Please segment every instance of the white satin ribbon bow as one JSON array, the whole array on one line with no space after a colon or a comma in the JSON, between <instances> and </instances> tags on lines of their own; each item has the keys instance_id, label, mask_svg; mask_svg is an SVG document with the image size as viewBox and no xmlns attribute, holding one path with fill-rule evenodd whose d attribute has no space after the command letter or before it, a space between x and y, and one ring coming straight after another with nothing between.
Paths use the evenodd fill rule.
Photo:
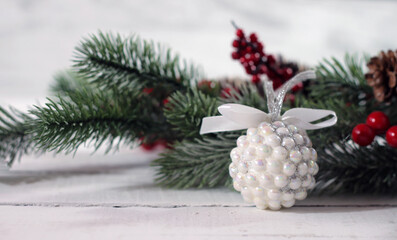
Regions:
<instances>
[{"instance_id":1,"label":"white satin ribbon bow","mask_svg":"<svg viewBox=\"0 0 397 240\"><path fill-rule=\"evenodd\" d=\"M218 110L223 116L204 117L202 122L200 134L228 131L240 130L258 126L262 122L271 122L271 115L255 108L239 104L225 104L218 107ZM337 117L334 111L328 110L304 108L294 108L287 111L281 116L281 120L306 130L310 130L319 129L332 126L337 122ZM326 120L315 124L310 123L319 120L332 114L332 118Z\"/></svg>"}]
</instances>

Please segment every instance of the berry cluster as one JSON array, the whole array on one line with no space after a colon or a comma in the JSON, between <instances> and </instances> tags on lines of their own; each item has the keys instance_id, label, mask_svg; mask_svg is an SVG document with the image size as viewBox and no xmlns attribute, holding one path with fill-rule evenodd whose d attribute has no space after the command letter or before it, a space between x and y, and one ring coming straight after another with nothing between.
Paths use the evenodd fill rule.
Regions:
<instances>
[{"instance_id":1,"label":"berry cluster","mask_svg":"<svg viewBox=\"0 0 397 240\"><path fill-rule=\"evenodd\" d=\"M264 53L264 44L259 41L257 36L255 33L251 33L247 38L242 29L238 28L236 31L237 38L232 42L232 46L236 49L232 54L232 58L240 61L240 62L246 70L247 74L252 75L252 82L256 84L260 82L260 75L266 74L269 79L273 82L273 88L276 89L296 74L297 70L293 68L287 64L280 64L273 55Z\"/></svg>"},{"instance_id":2,"label":"berry cluster","mask_svg":"<svg viewBox=\"0 0 397 240\"><path fill-rule=\"evenodd\" d=\"M353 141L361 146L366 146L372 143L376 135L382 134L386 132L386 140L388 144L392 147L397 148L397 125L390 127L390 121L387 115L379 111L375 111L368 115L367 120L366 118L366 123L359 124L355 126L352 132L352 137Z\"/></svg>"}]
</instances>

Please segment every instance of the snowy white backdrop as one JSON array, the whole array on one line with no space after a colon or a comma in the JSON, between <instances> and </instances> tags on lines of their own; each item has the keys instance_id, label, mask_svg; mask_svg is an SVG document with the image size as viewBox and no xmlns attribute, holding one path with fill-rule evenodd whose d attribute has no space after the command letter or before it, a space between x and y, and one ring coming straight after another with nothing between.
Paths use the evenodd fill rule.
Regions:
<instances>
[{"instance_id":1,"label":"snowy white backdrop","mask_svg":"<svg viewBox=\"0 0 397 240\"><path fill-rule=\"evenodd\" d=\"M1 0L0 5L0 105L16 104L23 107L43 98L46 94L54 72L71 66L72 51L82 37L99 29L127 34L136 33L144 38L165 43L185 58L201 65L209 77L232 75L245 76L242 67L230 58L231 42L235 32L229 21L233 20L249 32L255 31L264 42L267 50L272 53L280 53L291 59L310 64L315 64L324 57L334 56L343 57L344 52L367 52L374 55L381 49L396 48L397 33L395 29L397 2L393 1L257 1L226 0L216 1L205 0L197 1L188 0L183 1L139 0L130 1L78 0L59 1L47 0Z\"/></svg>"},{"instance_id":2,"label":"snowy white backdrop","mask_svg":"<svg viewBox=\"0 0 397 240\"><path fill-rule=\"evenodd\" d=\"M201 65L208 77L231 76L245 76L242 67L230 58L232 39L235 33L229 21L233 20L248 32L255 31L264 42L268 52L282 54L291 59L313 65L323 58L333 56L342 58L345 52L375 54L381 49L397 49L395 25L397 21L397 1L258 1L224 0L179 1L143 0L132 1L76 0L0 0L0 106L12 105L25 110L32 104L44 103L54 72L71 66L72 52L82 37L99 29L127 34L136 33L144 38L165 43L185 58ZM352 198L346 199L312 198L299 204L296 208L281 213L257 211L243 203L239 195L226 189L202 190L174 190L160 189L153 184L153 169L148 167L148 160L153 159L157 153L146 155L140 152L123 149L119 154L104 156L100 153L91 155L89 150L80 150L74 159L70 156L60 156L24 157L13 169L13 175L0 177L0 234L2 239L20 239L28 235L32 239L52 236L57 239L86 238L126 237L132 232L142 237L150 232L151 236L158 237L165 233L169 238L202 237L221 235L215 238L246 236L274 239L294 238L298 239L317 238L347 239L352 238L391 239L397 236L397 219L396 200L388 198Z\"/></svg>"}]
</instances>

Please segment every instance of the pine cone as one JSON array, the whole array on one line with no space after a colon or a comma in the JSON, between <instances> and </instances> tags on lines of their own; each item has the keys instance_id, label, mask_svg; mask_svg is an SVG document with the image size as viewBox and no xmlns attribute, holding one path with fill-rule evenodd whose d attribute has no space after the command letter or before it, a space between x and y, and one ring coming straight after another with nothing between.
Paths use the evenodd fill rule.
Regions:
<instances>
[{"instance_id":1,"label":"pine cone","mask_svg":"<svg viewBox=\"0 0 397 240\"><path fill-rule=\"evenodd\" d=\"M394 52L390 50L386 54L383 50L377 57L372 57L368 63L369 72L365 76L367 82L373 89L374 94L375 98L378 102L390 101L393 97L393 96L397 96L397 88L396 84L397 70L397 51Z\"/></svg>"}]
</instances>

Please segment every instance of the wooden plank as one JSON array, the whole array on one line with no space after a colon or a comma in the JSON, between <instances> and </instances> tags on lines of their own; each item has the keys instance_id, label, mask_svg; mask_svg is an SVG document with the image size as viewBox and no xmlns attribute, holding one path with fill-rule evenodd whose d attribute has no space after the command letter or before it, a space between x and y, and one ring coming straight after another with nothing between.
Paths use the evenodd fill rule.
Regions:
<instances>
[{"instance_id":1,"label":"wooden plank","mask_svg":"<svg viewBox=\"0 0 397 240\"><path fill-rule=\"evenodd\" d=\"M97 154L93 156L84 151L74 158L70 156L59 156L55 158L51 156L44 156L38 159L30 158L25 158L22 164L17 164L10 173L0 176L0 204L5 205L11 204L68 206L79 205L110 206L114 205L121 206L232 206L251 206L244 203L239 193L224 188L210 189L190 189L182 190L160 188L154 184L155 169L149 166L151 160L157 156L157 152L149 153L142 152L138 149L133 151L124 149L116 156ZM319 197L310 197L306 200L296 203L303 206L393 206L397 204L397 198L387 197L349 196L323 196Z\"/></svg>"},{"instance_id":2,"label":"wooden plank","mask_svg":"<svg viewBox=\"0 0 397 240\"><path fill-rule=\"evenodd\" d=\"M253 208L241 207L190 207L168 208L132 207L123 208L101 207L22 207L0 206L0 231L2 239L48 239L75 239L143 239L237 239L245 236L251 239L380 239L397 239L397 208L345 208L341 207L325 208L305 208L299 207L280 212L266 211L259 211Z\"/></svg>"}]
</instances>

